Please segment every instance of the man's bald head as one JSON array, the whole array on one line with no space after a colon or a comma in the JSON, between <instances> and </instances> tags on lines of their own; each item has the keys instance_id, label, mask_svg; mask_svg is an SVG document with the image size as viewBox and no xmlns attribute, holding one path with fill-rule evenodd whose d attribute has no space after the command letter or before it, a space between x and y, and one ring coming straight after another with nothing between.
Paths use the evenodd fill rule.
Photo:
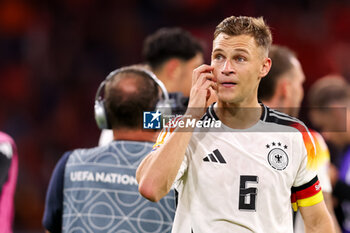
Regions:
<instances>
[{"instance_id":1,"label":"man's bald head","mask_svg":"<svg viewBox=\"0 0 350 233\"><path fill-rule=\"evenodd\" d=\"M113 129L116 128L123 128L136 129L142 127L142 119L144 111L150 111L154 110L159 99L160 94L159 91L158 86L152 78L145 72L139 69L129 68L131 69L126 69L112 76L107 82L105 88L105 105L108 118Z\"/></svg>"}]
</instances>

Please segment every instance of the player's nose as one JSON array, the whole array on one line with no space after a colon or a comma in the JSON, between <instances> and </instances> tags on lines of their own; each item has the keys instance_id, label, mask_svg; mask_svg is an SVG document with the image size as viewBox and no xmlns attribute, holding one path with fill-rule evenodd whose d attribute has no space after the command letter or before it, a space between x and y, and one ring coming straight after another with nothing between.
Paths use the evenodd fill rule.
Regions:
<instances>
[{"instance_id":1,"label":"player's nose","mask_svg":"<svg viewBox=\"0 0 350 233\"><path fill-rule=\"evenodd\" d=\"M221 72L222 74L227 75L234 74L235 72L234 68L230 61L228 60L226 60L222 68L223 68Z\"/></svg>"}]
</instances>

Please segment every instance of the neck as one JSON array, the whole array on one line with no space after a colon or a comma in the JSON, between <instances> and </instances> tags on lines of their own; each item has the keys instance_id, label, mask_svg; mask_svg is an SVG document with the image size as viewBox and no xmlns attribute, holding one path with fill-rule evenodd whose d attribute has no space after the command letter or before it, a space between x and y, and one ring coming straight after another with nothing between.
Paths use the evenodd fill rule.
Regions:
<instances>
[{"instance_id":1,"label":"neck","mask_svg":"<svg viewBox=\"0 0 350 233\"><path fill-rule=\"evenodd\" d=\"M257 123L260 119L262 112L262 108L256 99L256 101L250 104L246 104L228 103L219 101L216 109L215 110L216 114L223 123L231 128L238 129L245 129L250 127Z\"/></svg>"},{"instance_id":2,"label":"neck","mask_svg":"<svg viewBox=\"0 0 350 233\"><path fill-rule=\"evenodd\" d=\"M275 96L273 97L269 100L263 100L263 103L268 106L275 109L281 108L285 107L285 104L282 98L278 96Z\"/></svg>"},{"instance_id":3,"label":"neck","mask_svg":"<svg viewBox=\"0 0 350 233\"><path fill-rule=\"evenodd\" d=\"M297 117L298 115L298 108L294 107L291 107L289 103L287 103L283 98L277 97L275 97L267 101L263 101L263 103L269 107L277 110L281 112L283 112L294 117Z\"/></svg>"},{"instance_id":4,"label":"neck","mask_svg":"<svg viewBox=\"0 0 350 233\"><path fill-rule=\"evenodd\" d=\"M116 140L138 141L142 141L155 142L158 132L150 131L145 131L140 129L134 130L136 129L113 129L113 139Z\"/></svg>"},{"instance_id":5,"label":"neck","mask_svg":"<svg viewBox=\"0 0 350 233\"><path fill-rule=\"evenodd\" d=\"M169 78L169 73L166 72L165 68L163 68L156 71L154 71L154 73L157 77L158 79L162 81L168 92L169 93L177 92L181 92L182 91L178 88L180 87L178 82L174 81L170 76Z\"/></svg>"}]
</instances>

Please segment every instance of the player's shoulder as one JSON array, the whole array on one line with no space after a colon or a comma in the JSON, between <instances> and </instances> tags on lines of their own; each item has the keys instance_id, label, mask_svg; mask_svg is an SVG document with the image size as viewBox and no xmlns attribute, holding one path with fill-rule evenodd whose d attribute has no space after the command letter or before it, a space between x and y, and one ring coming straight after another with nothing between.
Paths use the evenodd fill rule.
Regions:
<instances>
[{"instance_id":1,"label":"player's shoulder","mask_svg":"<svg viewBox=\"0 0 350 233\"><path fill-rule=\"evenodd\" d=\"M106 156L120 154L133 154L137 153L138 154L142 154L143 151L150 151L152 148L153 143L151 142L141 141L119 140L121 141L113 141L105 145L89 148L80 148L67 152L70 153L70 157L74 157L76 159L87 159L92 160L96 157Z\"/></svg>"},{"instance_id":2,"label":"player's shoulder","mask_svg":"<svg viewBox=\"0 0 350 233\"><path fill-rule=\"evenodd\" d=\"M108 152L110 149L110 144L105 145L89 148L79 148L72 150L66 152L65 155L68 155L70 161L75 160L84 160L87 158L91 158L91 159L96 156L105 152Z\"/></svg>"},{"instance_id":3,"label":"player's shoulder","mask_svg":"<svg viewBox=\"0 0 350 233\"><path fill-rule=\"evenodd\" d=\"M317 131L311 128L309 128L310 133L313 137L315 140L316 141L318 141L322 143L325 143L323 136Z\"/></svg>"},{"instance_id":4,"label":"player's shoulder","mask_svg":"<svg viewBox=\"0 0 350 233\"><path fill-rule=\"evenodd\" d=\"M263 121L269 123L274 124L280 126L286 127L293 131L298 131L302 133L309 132L309 130L305 123L299 119L295 117L293 117L285 113L281 112L277 110L264 105L263 104L264 112Z\"/></svg>"}]
</instances>

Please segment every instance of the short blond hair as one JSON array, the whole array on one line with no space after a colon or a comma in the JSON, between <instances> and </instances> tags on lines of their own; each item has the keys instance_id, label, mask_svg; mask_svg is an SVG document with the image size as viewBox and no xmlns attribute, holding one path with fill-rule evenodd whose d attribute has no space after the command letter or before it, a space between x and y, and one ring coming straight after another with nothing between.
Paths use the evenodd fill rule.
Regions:
<instances>
[{"instance_id":1,"label":"short blond hair","mask_svg":"<svg viewBox=\"0 0 350 233\"><path fill-rule=\"evenodd\" d=\"M214 33L214 40L221 32L230 36L249 35L253 37L256 41L257 45L263 48L268 52L270 48L272 43L272 36L271 31L268 25L267 25L262 17L254 18L256 17L240 16L238 17L233 16L226 18L218 24Z\"/></svg>"}]
</instances>

